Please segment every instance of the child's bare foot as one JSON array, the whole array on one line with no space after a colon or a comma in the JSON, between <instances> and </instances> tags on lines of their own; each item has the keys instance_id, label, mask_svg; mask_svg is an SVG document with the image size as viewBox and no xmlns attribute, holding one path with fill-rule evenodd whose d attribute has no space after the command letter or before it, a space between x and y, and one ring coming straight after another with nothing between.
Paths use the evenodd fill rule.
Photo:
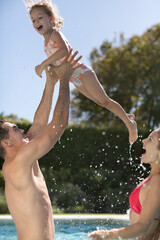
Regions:
<instances>
[{"instance_id":1,"label":"child's bare foot","mask_svg":"<svg viewBox=\"0 0 160 240\"><path fill-rule=\"evenodd\" d=\"M137 140L138 136L137 123L134 121L135 117L133 114L128 114L128 116L130 120L130 126L128 127L129 133L129 141L131 145L133 143Z\"/></svg>"}]
</instances>

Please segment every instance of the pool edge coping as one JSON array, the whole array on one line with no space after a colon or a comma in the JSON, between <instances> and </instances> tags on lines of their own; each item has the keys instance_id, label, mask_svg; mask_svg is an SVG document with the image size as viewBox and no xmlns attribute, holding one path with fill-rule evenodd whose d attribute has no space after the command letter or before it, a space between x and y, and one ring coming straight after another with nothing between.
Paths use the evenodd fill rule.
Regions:
<instances>
[{"instance_id":1,"label":"pool edge coping","mask_svg":"<svg viewBox=\"0 0 160 240\"><path fill-rule=\"evenodd\" d=\"M110 220L116 220L125 221L129 221L129 215L127 214L69 214L65 215L61 214L55 215L53 214L54 221L55 220L103 220L101 219ZM0 223L9 222L13 223L13 217L12 219L11 215L0 215Z\"/></svg>"}]
</instances>

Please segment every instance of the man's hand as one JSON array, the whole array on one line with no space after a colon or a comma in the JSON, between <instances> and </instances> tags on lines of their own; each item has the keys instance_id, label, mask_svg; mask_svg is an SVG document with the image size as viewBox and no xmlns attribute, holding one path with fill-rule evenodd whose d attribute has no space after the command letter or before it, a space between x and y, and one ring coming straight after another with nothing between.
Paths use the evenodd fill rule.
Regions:
<instances>
[{"instance_id":1,"label":"man's hand","mask_svg":"<svg viewBox=\"0 0 160 240\"><path fill-rule=\"evenodd\" d=\"M72 55L71 56L72 50L73 49L71 49L65 58L62 64L56 67L54 67L54 69L60 80L62 80L65 76L65 79L68 79L68 81L75 70L76 69L83 65L83 64L78 65L78 66L76 65L78 61L82 58L82 56L78 57L75 61L74 59L75 57L78 53L78 51L77 51Z\"/></svg>"},{"instance_id":2,"label":"man's hand","mask_svg":"<svg viewBox=\"0 0 160 240\"><path fill-rule=\"evenodd\" d=\"M58 77L54 69L55 68L51 66L48 68L47 66L45 69L46 76L49 81L53 81L51 82L55 85L58 80Z\"/></svg>"},{"instance_id":3,"label":"man's hand","mask_svg":"<svg viewBox=\"0 0 160 240\"><path fill-rule=\"evenodd\" d=\"M42 75L41 75L45 67L44 66L42 62L41 64L36 66L35 69L37 75L41 78L42 78Z\"/></svg>"}]
</instances>

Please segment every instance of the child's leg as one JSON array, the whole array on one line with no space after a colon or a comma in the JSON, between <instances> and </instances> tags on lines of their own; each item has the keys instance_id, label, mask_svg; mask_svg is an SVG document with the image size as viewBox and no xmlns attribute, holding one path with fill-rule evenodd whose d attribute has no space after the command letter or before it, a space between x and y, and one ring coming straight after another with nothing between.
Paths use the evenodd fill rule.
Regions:
<instances>
[{"instance_id":1,"label":"child's leg","mask_svg":"<svg viewBox=\"0 0 160 240\"><path fill-rule=\"evenodd\" d=\"M96 101L96 99L91 95L90 94L83 86L80 87L75 85L78 91L86 97L94 102L98 104Z\"/></svg>"},{"instance_id":2,"label":"child's leg","mask_svg":"<svg viewBox=\"0 0 160 240\"><path fill-rule=\"evenodd\" d=\"M89 93L91 99L97 103L97 104L106 108L118 116L126 125L129 131L129 139L130 143L135 142L138 136L137 133L137 126L135 121L133 120L134 116L135 115L127 115L125 111L120 104L110 98L109 97L105 92L100 83L94 71L88 71L83 74L81 78L81 81L83 85L84 90Z\"/></svg>"}]
</instances>

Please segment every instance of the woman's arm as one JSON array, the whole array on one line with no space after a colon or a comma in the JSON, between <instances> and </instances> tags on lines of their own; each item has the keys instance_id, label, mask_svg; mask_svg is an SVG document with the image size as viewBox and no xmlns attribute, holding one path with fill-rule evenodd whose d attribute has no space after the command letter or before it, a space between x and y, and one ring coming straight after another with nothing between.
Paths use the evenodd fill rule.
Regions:
<instances>
[{"instance_id":1,"label":"woman's arm","mask_svg":"<svg viewBox=\"0 0 160 240\"><path fill-rule=\"evenodd\" d=\"M153 176L150 182L149 189L145 200L143 206L142 210L137 223L133 224L129 226L117 229L99 231L95 231L89 234L88 237L92 237L93 240L110 239L116 239L118 240L119 238L124 239L133 238L146 235L146 234L150 235L154 233L152 228L149 227L154 224L157 225L157 223L154 219L159 217L160 215L160 193L159 189L160 183L160 175L156 174L158 175Z\"/></svg>"}]
</instances>

